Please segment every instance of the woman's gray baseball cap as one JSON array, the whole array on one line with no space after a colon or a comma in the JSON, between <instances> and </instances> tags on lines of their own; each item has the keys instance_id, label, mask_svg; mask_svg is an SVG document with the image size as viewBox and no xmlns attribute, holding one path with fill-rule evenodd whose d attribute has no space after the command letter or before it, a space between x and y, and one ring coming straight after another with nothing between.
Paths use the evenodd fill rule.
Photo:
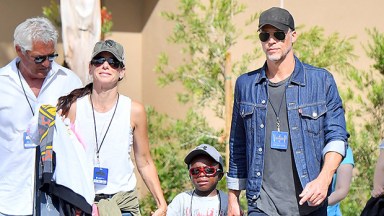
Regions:
<instances>
[{"instance_id":1,"label":"woman's gray baseball cap","mask_svg":"<svg viewBox=\"0 0 384 216\"><path fill-rule=\"evenodd\" d=\"M97 55L102 52L109 52L115 56L115 58L124 64L124 49L122 45L117 42L108 39L108 40L96 42L91 58L93 58Z\"/></svg>"}]
</instances>

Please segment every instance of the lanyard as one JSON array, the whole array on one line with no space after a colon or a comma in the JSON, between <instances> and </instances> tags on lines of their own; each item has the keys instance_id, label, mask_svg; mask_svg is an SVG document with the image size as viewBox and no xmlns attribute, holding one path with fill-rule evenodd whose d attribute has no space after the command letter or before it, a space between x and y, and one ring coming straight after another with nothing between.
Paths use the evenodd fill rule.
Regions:
<instances>
[{"instance_id":1,"label":"lanyard","mask_svg":"<svg viewBox=\"0 0 384 216\"><path fill-rule=\"evenodd\" d=\"M22 89L25 97L27 101L31 111L31 112L34 117L34 112L32 107L30 101L29 101L25 91L25 89L22 82L21 78L20 71L18 68L18 66L17 64L18 75Z\"/></svg>"},{"instance_id":2,"label":"lanyard","mask_svg":"<svg viewBox=\"0 0 384 216\"><path fill-rule=\"evenodd\" d=\"M268 101L270 105L273 110L276 117L276 122L277 130L280 131L280 119L279 119L282 103L284 99L285 94L288 86L290 82L290 78L289 78L285 85L285 88L281 98L280 103L278 110L278 112L276 112L276 110L272 103L271 103L269 95L268 97Z\"/></svg>"},{"instance_id":3,"label":"lanyard","mask_svg":"<svg viewBox=\"0 0 384 216\"><path fill-rule=\"evenodd\" d=\"M99 153L106 136L111 124L113 119L118 105L119 99L119 94L118 92L117 97L118 95L117 100L114 111L108 126L102 140L99 147L98 143L97 134L96 122L94 108L92 98L90 94L90 98L92 109L94 124L95 137L96 145L96 151L97 161L99 161Z\"/></svg>"}]
</instances>

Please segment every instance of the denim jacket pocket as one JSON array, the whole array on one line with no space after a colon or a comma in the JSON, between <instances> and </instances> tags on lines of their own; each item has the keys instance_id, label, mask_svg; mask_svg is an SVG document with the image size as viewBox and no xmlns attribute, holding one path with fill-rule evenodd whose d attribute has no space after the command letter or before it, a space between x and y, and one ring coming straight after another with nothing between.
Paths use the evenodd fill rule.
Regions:
<instances>
[{"instance_id":1,"label":"denim jacket pocket","mask_svg":"<svg viewBox=\"0 0 384 216\"><path fill-rule=\"evenodd\" d=\"M322 158L322 150L324 146L324 125L323 120L327 110L326 104L317 104L312 106L302 107L300 113L301 113L302 125L304 132L304 138L305 142L313 146L313 148L307 149L309 154L313 155L316 159L320 162ZM313 149L313 151L309 150Z\"/></svg>"},{"instance_id":2,"label":"denim jacket pocket","mask_svg":"<svg viewBox=\"0 0 384 216\"><path fill-rule=\"evenodd\" d=\"M240 113L241 117L245 119L245 118L249 117L253 114L255 107L254 105L241 103L240 106Z\"/></svg>"},{"instance_id":3,"label":"denim jacket pocket","mask_svg":"<svg viewBox=\"0 0 384 216\"><path fill-rule=\"evenodd\" d=\"M327 110L327 108L325 104L315 104L317 105L302 107L300 112L302 117L304 130L314 134L319 134L323 129L323 119L325 114Z\"/></svg>"},{"instance_id":4,"label":"denim jacket pocket","mask_svg":"<svg viewBox=\"0 0 384 216\"><path fill-rule=\"evenodd\" d=\"M248 137L252 137L252 136L254 133L254 126L255 122L253 119L254 114L255 110L255 106L253 104L245 103L240 103L240 115L243 119L244 125L248 134Z\"/></svg>"}]
</instances>

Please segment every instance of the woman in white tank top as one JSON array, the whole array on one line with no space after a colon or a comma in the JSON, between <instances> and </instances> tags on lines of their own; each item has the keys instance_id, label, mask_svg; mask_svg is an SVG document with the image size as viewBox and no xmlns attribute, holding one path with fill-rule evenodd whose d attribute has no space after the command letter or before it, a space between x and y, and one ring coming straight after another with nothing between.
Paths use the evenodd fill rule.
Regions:
<instances>
[{"instance_id":1,"label":"woman in white tank top","mask_svg":"<svg viewBox=\"0 0 384 216\"><path fill-rule=\"evenodd\" d=\"M130 199L133 195L135 199L134 205L130 202L128 206L118 206L123 215L140 215L136 193L136 178L134 172L134 167L130 155L132 145L134 152L135 160L139 173L155 199L158 208L153 215L165 215L167 207L160 184L157 172L150 153L145 109L143 105L129 98L118 93L117 84L123 77L125 72L123 47L117 42L110 40L96 42L92 55L92 59L89 65L90 74L94 81L83 88L75 90L70 94L59 99L58 108L62 110L62 115L69 118L74 127L79 140L84 146L89 161L94 164L94 174L93 178L96 196L95 201L99 207L99 211L111 212L113 210L103 207L110 200L115 201L124 198Z\"/></svg>"}]
</instances>

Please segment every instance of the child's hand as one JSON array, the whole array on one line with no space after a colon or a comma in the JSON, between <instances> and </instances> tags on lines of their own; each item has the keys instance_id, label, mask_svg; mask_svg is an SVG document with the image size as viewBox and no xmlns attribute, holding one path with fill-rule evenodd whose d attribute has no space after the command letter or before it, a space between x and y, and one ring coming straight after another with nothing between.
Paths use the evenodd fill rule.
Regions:
<instances>
[{"instance_id":1,"label":"child's hand","mask_svg":"<svg viewBox=\"0 0 384 216\"><path fill-rule=\"evenodd\" d=\"M384 193L384 188L380 186L374 186L374 187L371 193L372 197L376 198L377 197L378 197Z\"/></svg>"},{"instance_id":2,"label":"child's hand","mask_svg":"<svg viewBox=\"0 0 384 216\"><path fill-rule=\"evenodd\" d=\"M165 209L161 208L157 209L155 212L151 212L151 216L166 216L166 207Z\"/></svg>"}]
</instances>

